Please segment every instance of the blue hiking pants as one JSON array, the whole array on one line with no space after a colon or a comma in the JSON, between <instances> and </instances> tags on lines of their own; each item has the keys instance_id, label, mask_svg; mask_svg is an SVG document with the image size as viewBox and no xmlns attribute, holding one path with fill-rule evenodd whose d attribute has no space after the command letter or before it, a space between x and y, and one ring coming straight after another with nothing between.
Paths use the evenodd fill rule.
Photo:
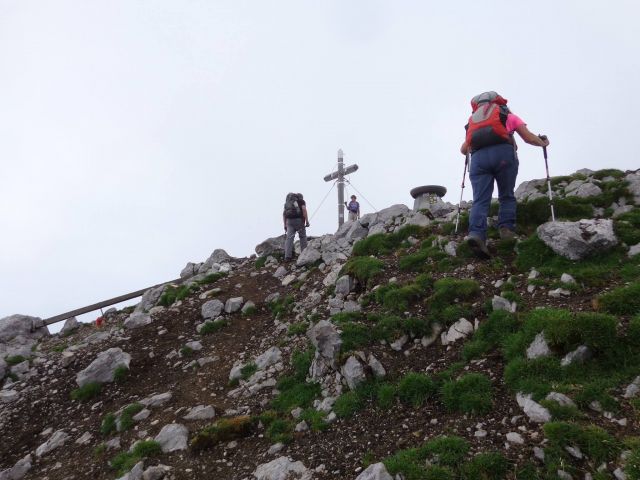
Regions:
<instances>
[{"instance_id":1,"label":"blue hiking pants","mask_svg":"<svg viewBox=\"0 0 640 480\"><path fill-rule=\"evenodd\" d=\"M470 214L469 225L469 235L486 240L487 220L495 181L498 187L499 213L498 227L514 230L516 218L516 202L514 191L519 163L512 144L500 144L485 147L472 153L470 164L470 179L473 191L473 202Z\"/></svg>"}]
</instances>

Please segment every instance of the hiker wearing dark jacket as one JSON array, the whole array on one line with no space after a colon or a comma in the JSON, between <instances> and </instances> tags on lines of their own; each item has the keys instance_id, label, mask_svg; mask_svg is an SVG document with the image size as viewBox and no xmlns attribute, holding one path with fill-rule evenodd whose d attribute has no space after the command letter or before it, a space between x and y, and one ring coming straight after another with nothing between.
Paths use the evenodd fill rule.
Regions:
<instances>
[{"instance_id":1,"label":"hiker wearing dark jacket","mask_svg":"<svg viewBox=\"0 0 640 480\"><path fill-rule=\"evenodd\" d=\"M301 251L305 249L307 245L306 228L310 226L308 219L306 204L301 193L289 193L286 198L283 215L284 228L286 233L285 246L285 261L291 261L293 254L293 249L295 234L298 233L300 241L300 247Z\"/></svg>"},{"instance_id":2,"label":"hiker wearing dark jacket","mask_svg":"<svg viewBox=\"0 0 640 480\"><path fill-rule=\"evenodd\" d=\"M474 254L482 258L490 257L486 244L487 220L495 181L498 187L499 212L498 219L500 238L513 238L515 234L516 202L514 191L519 164L517 154L517 148L514 138L515 131L527 144L543 147L550 144L545 136L538 136L529 131L525 122L507 109L507 100L491 90L476 96L471 100L472 114L466 127L466 138L461 147L462 154L470 156L469 173L473 191L473 201L469 221L469 235L467 241Z\"/></svg>"},{"instance_id":3,"label":"hiker wearing dark jacket","mask_svg":"<svg viewBox=\"0 0 640 480\"><path fill-rule=\"evenodd\" d=\"M356 199L357 197L353 194L349 203L345 202L345 206L347 207L348 213L348 221L350 222L358 220L360 217L360 206Z\"/></svg>"}]
</instances>

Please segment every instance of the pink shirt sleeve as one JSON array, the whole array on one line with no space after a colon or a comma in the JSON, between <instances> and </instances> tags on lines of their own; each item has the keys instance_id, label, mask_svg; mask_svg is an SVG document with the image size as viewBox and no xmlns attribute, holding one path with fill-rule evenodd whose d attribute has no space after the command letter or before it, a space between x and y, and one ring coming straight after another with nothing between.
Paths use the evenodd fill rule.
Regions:
<instances>
[{"instance_id":1,"label":"pink shirt sleeve","mask_svg":"<svg viewBox=\"0 0 640 480\"><path fill-rule=\"evenodd\" d=\"M524 121L519 117L515 114L509 113L507 117L506 124L506 129L509 134L511 134L519 127L523 125L526 125Z\"/></svg>"}]
</instances>

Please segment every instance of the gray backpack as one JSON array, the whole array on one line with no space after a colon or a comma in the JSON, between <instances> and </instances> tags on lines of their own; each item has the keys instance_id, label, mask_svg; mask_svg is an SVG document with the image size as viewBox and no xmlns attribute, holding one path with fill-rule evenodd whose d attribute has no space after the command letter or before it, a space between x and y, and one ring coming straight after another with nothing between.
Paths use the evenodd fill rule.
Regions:
<instances>
[{"instance_id":1,"label":"gray backpack","mask_svg":"<svg viewBox=\"0 0 640 480\"><path fill-rule=\"evenodd\" d=\"M289 193L286 198L284 206L284 214L285 218L302 218L302 210L298 195L294 193Z\"/></svg>"}]
</instances>

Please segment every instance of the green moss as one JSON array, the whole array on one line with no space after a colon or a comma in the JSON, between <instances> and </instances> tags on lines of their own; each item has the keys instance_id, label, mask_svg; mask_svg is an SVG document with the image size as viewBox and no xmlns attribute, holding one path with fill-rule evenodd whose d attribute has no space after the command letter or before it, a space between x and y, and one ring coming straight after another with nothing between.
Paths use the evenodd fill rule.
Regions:
<instances>
[{"instance_id":1,"label":"green moss","mask_svg":"<svg viewBox=\"0 0 640 480\"><path fill-rule=\"evenodd\" d=\"M484 414L491 410L493 402L493 394L490 380L486 376L479 374L472 373L463 376L458 380L453 380L445 383L442 387L442 401L446 408L451 411L458 411L470 414Z\"/></svg>"},{"instance_id":2,"label":"green moss","mask_svg":"<svg viewBox=\"0 0 640 480\"><path fill-rule=\"evenodd\" d=\"M634 315L640 313L640 282L636 282L628 286L617 288L598 297L598 304L601 309L610 313L622 315Z\"/></svg>"},{"instance_id":3,"label":"green moss","mask_svg":"<svg viewBox=\"0 0 640 480\"><path fill-rule=\"evenodd\" d=\"M97 396L101 392L102 386L100 383L92 382L72 391L71 396L72 400L76 400L81 402L85 402Z\"/></svg>"},{"instance_id":4,"label":"green moss","mask_svg":"<svg viewBox=\"0 0 640 480\"><path fill-rule=\"evenodd\" d=\"M409 372L399 381L397 390L399 398L405 403L409 404L416 408L422 405L428 399L436 394L437 390L437 385L435 381L425 374Z\"/></svg>"},{"instance_id":5,"label":"green moss","mask_svg":"<svg viewBox=\"0 0 640 480\"><path fill-rule=\"evenodd\" d=\"M224 328L228 323L224 320L219 320L217 321L206 321L200 331L200 335L208 335L216 332Z\"/></svg>"}]
</instances>

